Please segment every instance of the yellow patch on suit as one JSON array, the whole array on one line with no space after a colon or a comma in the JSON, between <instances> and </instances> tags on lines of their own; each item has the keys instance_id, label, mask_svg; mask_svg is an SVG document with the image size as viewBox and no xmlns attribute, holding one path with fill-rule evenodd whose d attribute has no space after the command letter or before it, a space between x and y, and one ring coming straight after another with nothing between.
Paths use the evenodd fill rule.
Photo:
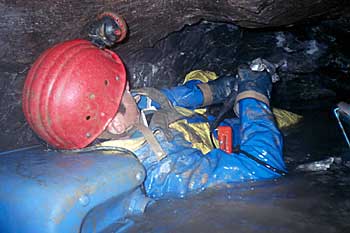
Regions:
<instances>
[{"instance_id":1,"label":"yellow patch on suit","mask_svg":"<svg viewBox=\"0 0 350 233\"><path fill-rule=\"evenodd\" d=\"M177 131L182 133L186 141L187 141L191 143L193 148L195 148L199 150L204 154L205 154L214 149L212 145L210 137L211 137L210 133L209 124L206 122L190 123L185 119L183 119L170 124L170 128L177 130Z\"/></svg>"},{"instance_id":2,"label":"yellow patch on suit","mask_svg":"<svg viewBox=\"0 0 350 233\"><path fill-rule=\"evenodd\" d=\"M282 129L285 128L289 127L298 123L302 120L303 117L302 116L283 109L273 108L272 111L275 117L277 124L278 128Z\"/></svg>"},{"instance_id":3,"label":"yellow patch on suit","mask_svg":"<svg viewBox=\"0 0 350 233\"><path fill-rule=\"evenodd\" d=\"M196 70L192 71L186 75L183 84L184 84L189 81L194 80L198 80L204 82L202 83L207 83L209 81L217 79L219 77L216 74L216 73L208 71L200 70Z\"/></svg>"}]
</instances>

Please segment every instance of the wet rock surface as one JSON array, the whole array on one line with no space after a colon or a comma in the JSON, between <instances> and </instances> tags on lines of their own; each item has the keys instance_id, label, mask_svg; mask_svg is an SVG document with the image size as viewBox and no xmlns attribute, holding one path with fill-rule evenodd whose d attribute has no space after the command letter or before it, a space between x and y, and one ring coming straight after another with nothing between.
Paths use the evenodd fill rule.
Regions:
<instances>
[{"instance_id":1,"label":"wet rock surface","mask_svg":"<svg viewBox=\"0 0 350 233\"><path fill-rule=\"evenodd\" d=\"M305 233L312 231L323 233L336 233L347 232L350 227L347 220L350 207L347 194L341 195L335 191L329 192L332 186L323 185L314 174L312 177L292 176L287 179L271 182L262 182L245 185L237 185L218 190L212 190L184 200L163 200L150 207L142 217L130 219L118 224L119 228L127 225L125 232L201 232L205 233L216 232L243 232L252 233L259 232L266 233L270 232ZM349 189L348 184L345 189Z\"/></svg>"}]
</instances>

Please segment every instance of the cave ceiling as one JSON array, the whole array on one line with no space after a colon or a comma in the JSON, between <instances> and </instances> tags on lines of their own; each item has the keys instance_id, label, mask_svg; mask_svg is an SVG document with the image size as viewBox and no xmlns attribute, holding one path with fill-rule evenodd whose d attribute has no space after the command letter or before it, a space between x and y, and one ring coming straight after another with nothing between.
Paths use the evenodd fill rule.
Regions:
<instances>
[{"instance_id":1,"label":"cave ceiling","mask_svg":"<svg viewBox=\"0 0 350 233\"><path fill-rule=\"evenodd\" d=\"M131 53L139 48L152 46L157 41L163 38L171 32L180 30L185 24L190 25L202 20L229 22L243 27L254 28L276 27L292 25L302 20L320 17L330 17L348 13L350 1L342 0L218 0L145 0L140 1L134 0L113 0L53 1L36 0L30 1L19 0L0 2L0 13L2 19L0 23L0 29L1 59L6 61L11 57L12 61L23 63L31 63L35 57L47 47L60 41L77 37L84 37L86 33L86 25L94 19L98 13L108 10L124 15L129 27L129 38L118 48L126 53Z\"/></svg>"}]
</instances>

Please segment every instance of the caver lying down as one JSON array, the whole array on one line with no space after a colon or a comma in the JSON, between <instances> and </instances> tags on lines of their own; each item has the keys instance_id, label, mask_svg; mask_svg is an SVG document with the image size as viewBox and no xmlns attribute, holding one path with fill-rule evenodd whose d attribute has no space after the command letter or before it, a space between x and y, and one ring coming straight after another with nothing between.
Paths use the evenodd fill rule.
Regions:
<instances>
[{"instance_id":1,"label":"caver lying down","mask_svg":"<svg viewBox=\"0 0 350 233\"><path fill-rule=\"evenodd\" d=\"M28 195L34 189L23 177L36 180L35 190L39 200L32 202L25 201L29 207L37 208L37 220L20 226L8 224L3 232L11 232L11 228L25 233L25 227L39 228L41 232L72 232L72 229L78 229L82 232L91 232L91 224L98 222L95 228L101 230L117 218L129 214L122 211L126 208L142 210L148 201L141 198L142 194L137 187L142 182L146 197L155 199L173 196L183 196L188 193L201 191L211 186L242 181L274 178L283 175L286 170L282 155L282 139L269 106L269 98L272 85L270 73L264 71L256 72L245 66L239 67L237 76L216 77L214 73L203 71L194 71L187 76L184 84L173 88L157 90L152 88L146 88L130 91L124 66L120 58L113 52L104 48L105 42L110 37L92 33L93 43L80 39L63 42L45 51L36 61L28 73L23 92L23 109L28 123L36 133L40 137L54 148L64 150L64 152L50 152L52 157L36 152L30 154L25 160L33 156L35 162L26 162L24 170L18 169L25 175L14 179L27 189L22 195ZM216 148L215 144L218 144L216 131L211 135L210 126L216 118L205 114L205 107L225 101L233 93L237 94L234 107L238 119L224 119L219 126L229 126L233 136L229 143L233 146L232 152ZM137 165L130 166L136 162L114 164L111 152L92 154L66 152L92 146L96 149L110 147L135 155L144 169ZM93 32L113 28L104 32L116 32L118 27L112 14L101 18L95 23ZM3 191L0 195L1 202L9 210L0 218L2 222L9 221L9 216L21 216L9 202ZM55 201L56 208L46 208L51 202L44 198L59 193L62 203ZM5 169L2 175L5 180L12 176L11 169ZM15 164L10 157L5 157L8 164ZM134 159L124 155L115 159ZM43 188L46 184L51 188Z\"/></svg>"},{"instance_id":2,"label":"caver lying down","mask_svg":"<svg viewBox=\"0 0 350 233\"><path fill-rule=\"evenodd\" d=\"M203 83L197 77L206 77L207 72L199 72L192 74L193 78L183 85L158 91L154 89L143 89L130 92L126 79L123 65L118 57L111 51L98 48L86 40L74 40L62 43L50 49L39 58L30 71L24 87L24 111L30 125L39 136L53 146L62 149L74 149L83 148L100 138L101 145L123 146L131 143L134 148L130 148L146 169L145 190L148 196L156 198L172 195L181 196L189 192L201 190L216 184L256 179L274 178L286 169L282 157L282 139L269 107L268 97L272 85L271 78L267 72L254 72L247 68L240 68L238 78L227 76ZM239 119L228 119L220 124L230 126L233 130L233 144L240 149L235 153L228 153L220 149L213 148L209 135L208 124L211 118L198 113L193 114L194 110L211 104L223 102L234 89L235 85L239 86L235 107L238 113Z\"/></svg>"}]
</instances>

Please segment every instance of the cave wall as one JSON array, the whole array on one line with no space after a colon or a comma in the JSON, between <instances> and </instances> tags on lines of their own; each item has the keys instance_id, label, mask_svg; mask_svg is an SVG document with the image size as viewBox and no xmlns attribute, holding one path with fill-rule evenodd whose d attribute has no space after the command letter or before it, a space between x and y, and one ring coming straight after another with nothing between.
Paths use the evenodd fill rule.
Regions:
<instances>
[{"instance_id":1,"label":"cave wall","mask_svg":"<svg viewBox=\"0 0 350 233\"><path fill-rule=\"evenodd\" d=\"M201 69L214 72L218 75L236 75L238 65L246 64L258 57L262 57L279 66L277 72L281 80L274 85L274 95L272 99L274 105L282 108L294 110L317 109L321 108L330 109L337 101L350 99L350 46L348 42L350 38L350 20L330 20L317 23L306 23L297 27L271 30L249 30L230 24L203 21L197 25L187 26L180 32L174 33L157 43L151 48L145 48L138 51L133 55L125 57L130 79L134 87L150 86L163 87L171 87L182 82L186 74L192 70Z\"/></svg>"},{"instance_id":2,"label":"cave wall","mask_svg":"<svg viewBox=\"0 0 350 233\"><path fill-rule=\"evenodd\" d=\"M236 0L216 1L204 0L180 1L167 0L122 1L102 0L92 1L88 0L80 1L47 1L41 0L27 1L23 0L11 1L4 0L0 2L0 97L0 151L31 144L38 141L26 123L21 108L21 92L25 76L33 61L47 48L58 42L79 37L86 37L86 27L98 13L107 10L118 12L124 16L129 26L129 33L128 38L114 49L121 55L128 67L131 80L134 86L142 86L146 85L161 86L177 83L189 69L200 68L206 65L211 69L224 71L244 60L227 60L221 59L221 63L204 63L213 56L234 56L233 52L223 55L217 50L207 50L207 53L193 53L186 61L193 60L188 64L181 64L181 59L174 63L165 63L160 66L169 79L154 76L147 79L137 76L143 69L146 63L140 59L147 57L149 53L157 54L154 50L167 46L169 50L177 48L168 45L169 40L163 40L181 29L186 25L197 24L201 19L231 23L248 28L259 28L287 26L293 25L305 19L316 19L334 17L347 14L350 3L344 0L322 0L318 1L308 0ZM204 47L206 39L215 39L216 45L231 46L240 44L241 32L235 26L216 35L217 31L213 30L214 34L198 34L198 41L202 41ZM158 56L151 55L152 59L148 60L156 63L164 60L164 52L158 52ZM203 58L202 63L194 62L199 57ZM179 51L173 50L174 55ZM167 58L172 52L168 51ZM234 37L229 33L235 33Z\"/></svg>"}]
</instances>

